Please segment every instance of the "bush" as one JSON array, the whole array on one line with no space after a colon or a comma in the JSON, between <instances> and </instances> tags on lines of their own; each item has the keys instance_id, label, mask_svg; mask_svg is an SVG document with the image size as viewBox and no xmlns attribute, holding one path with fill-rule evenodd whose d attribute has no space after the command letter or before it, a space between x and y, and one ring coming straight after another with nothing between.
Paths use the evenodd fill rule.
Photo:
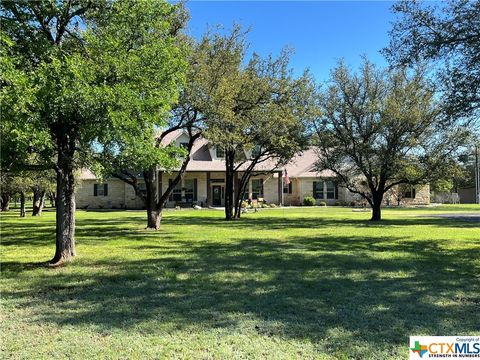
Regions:
<instances>
[{"instance_id":1,"label":"bush","mask_svg":"<svg viewBox=\"0 0 480 360\"><path fill-rule=\"evenodd\" d=\"M241 208L247 208L249 204L248 203L247 201L243 200L241 203Z\"/></svg>"},{"instance_id":2,"label":"bush","mask_svg":"<svg viewBox=\"0 0 480 360\"><path fill-rule=\"evenodd\" d=\"M309 196L306 196L303 200L304 207L305 206L314 206L316 202L316 201L313 197Z\"/></svg>"},{"instance_id":3,"label":"bush","mask_svg":"<svg viewBox=\"0 0 480 360\"><path fill-rule=\"evenodd\" d=\"M273 203L271 204L270 205L271 208L276 208L277 206L277 205Z\"/></svg>"},{"instance_id":4,"label":"bush","mask_svg":"<svg viewBox=\"0 0 480 360\"><path fill-rule=\"evenodd\" d=\"M326 202L323 202L323 201L319 203L319 206L327 206Z\"/></svg>"}]
</instances>

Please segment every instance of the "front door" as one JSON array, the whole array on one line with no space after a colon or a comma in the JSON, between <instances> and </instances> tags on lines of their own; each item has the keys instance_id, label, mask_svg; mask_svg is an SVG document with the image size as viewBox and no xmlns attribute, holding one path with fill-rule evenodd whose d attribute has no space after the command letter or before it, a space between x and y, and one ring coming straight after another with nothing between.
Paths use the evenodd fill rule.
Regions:
<instances>
[{"instance_id":1,"label":"front door","mask_svg":"<svg viewBox=\"0 0 480 360\"><path fill-rule=\"evenodd\" d=\"M214 185L213 187L212 185L212 205L215 206L221 206L222 204L222 187L218 185Z\"/></svg>"}]
</instances>

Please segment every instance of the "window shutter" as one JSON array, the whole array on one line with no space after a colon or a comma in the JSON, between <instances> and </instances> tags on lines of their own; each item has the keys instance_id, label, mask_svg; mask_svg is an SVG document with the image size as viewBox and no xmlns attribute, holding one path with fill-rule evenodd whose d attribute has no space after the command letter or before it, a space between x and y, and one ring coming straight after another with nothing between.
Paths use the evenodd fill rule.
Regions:
<instances>
[{"instance_id":1,"label":"window shutter","mask_svg":"<svg viewBox=\"0 0 480 360\"><path fill-rule=\"evenodd\" d=\"M335 193L335 199L336 199L340 198L338 196L338 185L339 184L335 183L335 191L334 189Z\"/></svg>"},{"instance_id":2,"label":"window shutter","mask_svg":"<svg viewBox=\"0 0 480 360\"><path fill-rule=\"evenodd\" d=\"M261 196L263 199L264 195L264 188L263 179L260 179L260 186L261 184L260 188L261 192Z\"/></svg>"},{"instance_id":3,"label":"window shutter","mask_svg":"<svg viewBox=\"0 0 480 360\"><path fill-rule=\"evenodd\" d=\"M193 194L193 201L197 201L197 180L195 177L194 181Z\"/></svg>"},{"instance_id":4,"label":"window shutter","mask_svg":"<svg viewBox=\"0 0 480 360\"><path fill-rule=\"evenodd\" d=\"M97 190L98 184L94 184L94 196L97 196Z\"/></svg>"},{"instance_id":5,"label":"window shutter","mask_svg":"<svg viewBox=\"0 0 480 360\"><path fill-rule=\"evenodd\" d=\"M169 201L173 201L173 190L172 188L169 196ZM169 182L169 189L172 183L172 179L169 179L168 184Z\"/></svg>"},{"instance_id":6,"label":"window shutter","mask_svg":"<svg viewBox=\"0 0 480 360\"><path fill-rule=\"evenodd\" d=\"M104 184L104 196L108 196L108 184Z\"/></svg>"},{"instance_id":7,"label":"window shutter","mask_svg":"<svg viewBox=\"0 0 480 360\"><path fill-rule=\"evenodd\" d=\"M416 191L415 187L412 187L412 197L411 195L412 199L415 199L416 195Z\"/></svg>"}]
</instances>

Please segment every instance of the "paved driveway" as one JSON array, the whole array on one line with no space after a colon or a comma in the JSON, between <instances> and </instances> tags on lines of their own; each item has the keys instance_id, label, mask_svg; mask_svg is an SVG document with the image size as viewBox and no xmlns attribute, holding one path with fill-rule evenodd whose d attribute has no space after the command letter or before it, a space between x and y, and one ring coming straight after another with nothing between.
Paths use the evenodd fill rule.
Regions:
<instances>
[{"instance_id":1,"label":"paved driveway","mask_svg":"<svg viewBox=\"0 0 480 360\"><path fill-rule=\"evenodd\" d=\"M480 213L457 213L455 214L441 214L427 215L423 215L421 216L430 217L438 217L452 219L466 221L480 222Z\"/></svg>"}]
</instances>

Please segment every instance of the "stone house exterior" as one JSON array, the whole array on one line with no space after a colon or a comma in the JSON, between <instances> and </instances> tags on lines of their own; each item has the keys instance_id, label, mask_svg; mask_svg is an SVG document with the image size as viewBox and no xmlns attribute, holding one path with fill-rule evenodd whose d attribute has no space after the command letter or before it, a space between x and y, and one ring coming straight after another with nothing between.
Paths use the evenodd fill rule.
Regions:
<instances>
[{"instance_id":1,"label":"stone house exterior","mask_svg":"<svg viewBox=\"0 0 480 360\"><path fill-rule=\"evenodd\" d=\"M272 203L285 206L297 206L302 204L305 197L310 196L316 199L317 205L324 202L328 205L343 204L350 204L358 200L351 192L335 183L333 173L329 171L318 172L314 169L317 156L313 149L309 149L294 157L289 163L281 168L275 168L274 163L265 163L255 169L256 173L250 180L248 187L248 200L262 199L267 203ZM204 207L224 207L225 177L225 166L222 148L210 145L206 139L200 138L194 145L184 178L172 193L166 206L171 207L179 206L188 207L195 204ZM98 180L93 173L88 170L83 170L81 174L81 182L77 189L76 200L78 208L102 209L144 209L143 201L135 194L133 187L116 178L109 178L103 181ZM428 186L416 191L407 203L430 203ZM162 193L166 190L174 175L158 168L158 186ZM167 143L176 142L177 147L188 142L188 136L180 130L171 134L163 141ZM290 181L287 185L286 175ZM242 175L240 170L237 177Z\"/></svg>"}]
</instances>

